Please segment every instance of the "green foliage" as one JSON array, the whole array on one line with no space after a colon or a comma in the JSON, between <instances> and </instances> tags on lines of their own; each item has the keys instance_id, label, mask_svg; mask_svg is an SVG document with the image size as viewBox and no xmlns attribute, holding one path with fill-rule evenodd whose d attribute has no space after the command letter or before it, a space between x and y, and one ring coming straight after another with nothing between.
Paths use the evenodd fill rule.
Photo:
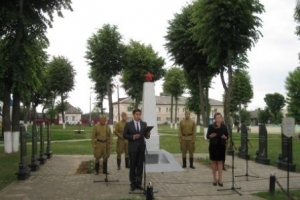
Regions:
<instances>
[{"instance_id":1,"label":"green foliage","mask_svg":"<svg viewBox=\"0 0 300 200\"><path fill-rule=\"evenodd\" d=\"M108 96L109 104L109 110L110 116L109 118L112 122L112 115L113 110L112 105L112 100L111 98L113 85L112 84L113 77L120 73L120 71L124 68L125 64L126 57L125 55L126 49L122 42L122 37L118 30L117 26L108 24L104 24L102 28L97 31L97 33L90 37L87 42L87 49L85 57L90 65L90 72L89 77L94 83L94 90L97 95L98 105L103 113L103 101L106 95Z\"/></svg>"},{"instance_id":2,"label":"green foliage","mask_svg":"<svg viewBox=\"0 0 300 200\"><path fill-rule=\"evenodd\" d=\"M256 15L264 11L263 5L257 0L234 0L208 1L198 0L195 4L195 11L193 12L192 19L196 25L193 31L193 36L203 48L202 52L207 55L209 66L217 69L221 74L222 85L225 91L224 111L225 121L228 125L229 131L231 133L230 107L232 90L232 79L234 67L239 68L244 68L247 61L247 52L259 38L262 34L257 29L262 26L260 18ZM224 75L225 71L227 74L227 81L225 81Z\"/></svg>"},{"instance_id":3,"label":"green foliage","mask_svg":"<svg viewBox=\"0 0 300 200\"><path fill-rule=\"evenodd\" d=\"M285 87L287 91L287 97L286 102L287 100L287 106L288 116L294 117L297 123L300 123L300 67L297 67L294 71L290 72L285 81Z\"/></svg>"},{"instance_id":4,"label":"green foliage","mask_svg":"<svg viewBox=\"0 0 300 200\"><path fill-rule=\"evenodd\" d=\"M296 6L294 16L295 21L299 24L298 25L296 28L296 33L300 38L300 25L299 27L300 19L300 1L298 0L296 2Z\"/></svg>"},{"instance_id":5,"label":"green foliage","mask_svg":"<svg viewBox=\"0 0 300 200\"><path fill-rule=\"evenodd\" d=\"M266 94L264 100L271 114L271 119L273 123L281 124L282 114L282 110L285 105L285 100L284 96L278 93L273 93L275 94Z\"/></svg>"},{"instance_id":6,"label":"green foliage","mask_svg":"<svg viewBox=\"0 0 300 200\"><path fill-rule=\"evenodd\" d=\"M207 61L207 56L203 52L203 45L198 43L198 41L193 35L193 30L198 22L194 22L192 19L193 12L196 12L194 3L193 3L183 8L181 13L175 15L173 20L169 21L169 25L167 33L165 37L167 41L166 46L167 50L171 55L176 64L181 65L185 71L187 82L187 86L193 99L193 103L196 109L189 109L192 110L198 109L198 111L202 110L202 115L203 121L205 126L207 126L209 113L208 109L209 107L208 92L210 84L212 78L218 71L214 68L209 67ZM196 102L197 98L200 101Z\"/></svg>"},{"instance_id":7,"label":"green foliage","mask_svg":"<svg viewBox=\"0 0 300 200\"><path fill-rule=\"evenodd\" d=\"M122 72L122 76L121 81L123 85L122 86L130 97L136 101L134 107L138 106L142 99L143 83L145 80L145 74L149 72L153 75L153 81L156 81L162 78L165 72L163 68L165 62L163 58L159 56L157 52L154 51L151 45L146 45L136 41L131 40L127 48L127 52L126 56L127 60L126 65Z\"/></svg>"},{"instance_id":8,"label":"green foliage","mask_svg":"<svg viewBox=\"0 0 300 200\"><path fill-rule=\"evenodd\" d=\"M250 77L247 71L245 70L236 70L233 75L232 88L231 108L231 112L235 112L239 110L239 105L249 103L253 97L253 86L252 86Z\"/></svg>"},{"instance_id":9,"label":"green foliage","mask_svg":"<svg viewBox=\"0 0 300 200\"><path fill-rule=\"evenodd\" d=\"M269 109L267 108L263 109L258 109L258 122L264 124L270 123L269 122L270 118L271 120L271 115Z\"/></svg>"},{"instance_id":10,"label":"green foliage","mask_svg":"<svg viewBox=\"0 0 300 200\"><path fill-rule=\"evenodd\" d=\"M184 93L184 90L186 86L186 82L185 78L184 73L180 68L176 67L173 67L168 70L167 70L164 78L163 89L166 93L171 95L175 97L175 99L176 99Z\"/></svg>"},{"instance_id":11,"label":"green foliage","mask_svg":"<svg viewBox=\"0 0 300 200\"><path fill-rule=\"evenodd\" d=\"M242 109L240 112L241 118L241 122L247 124L245 125L250 125L251 123L251 121L250 112L245 109Z\"/></svg>"}]
</instances>

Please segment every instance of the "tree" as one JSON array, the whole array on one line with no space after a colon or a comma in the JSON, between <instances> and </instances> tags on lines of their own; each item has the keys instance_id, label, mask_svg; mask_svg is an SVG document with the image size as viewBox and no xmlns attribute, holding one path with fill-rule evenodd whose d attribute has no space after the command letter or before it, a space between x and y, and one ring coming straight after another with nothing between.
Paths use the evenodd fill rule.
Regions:
<instances>
[{"instance_id":1,"label":"tree","mask_svg":"<svg viewBox=\"0 0 300 200\"><path fill-rule=\"evenodd\" d=\"M190 97L187 98L186 103L186 108L190 111L194 112L197 116L197 125L200 125L200 117L201 113L200 104L199 106L200 101L198 89L194 89L196 90L190 90Z\"/></svg>"},{"instance_id":2,"label":"tree","mask_svg":"<svg viewBox=\"0 0 300 200\"><path fill-rule=\"evenodd\" d=\"M11 153L10 146L11 130L13 130L13 140L18 140L19 130L20 106L21 92L36 88L39 84L38 74L42 72L40 63L45 62L46 53L42 50L47 47L48 41L45 35L47 27L52 25L53 17L53 13L56 11L62 18L62 13L61 11L63 8L72 10L70 0L51 0L43 2L28 0L29 1L20 0L18 1L1 1L0 4L1 9L0 18L0 37L4 42L4 47L0 50L3 57L5 58L0 65L4 67L4 76L0 77L0 80L2 77L4 95L3 100L4 104L3 115L3 129L7 139L5 145L5 153ZM13 106L12 129L11 129L10 116L10 97L12 92L14 100ZM18 144L18 142L14 142L14 144Z\"/></svg>"},{"instance_id":3,"label":"tree","mask_svg":"<svg viewBox=\"0 0 300 200\"><path fill-rule=\"evenodd\" d=\"M193 20L196 25L193 36L198 40L198 44L203 45L203 53L207 55L210 67L219 69L222 83L225 93L224 112L225 122L227 125L230 136L232 133L231 127L230 108L232 89L233 72L235 68L244 68L247 61L247 52L257 41L262 34L256 29L262 26L260 18L256 15L264 11L263 5L260 4L258 0L233 0L211 1L204 1L200 0L196 2L196 8L197 12L193 12ZM225 72L227 75L227 81L225 81Z\"/></svg>"},{"instance_id":4,"label":"tree","mask_svg":"<svg viewBox=\"0 0 300 200\"><path fill-rule=\"evenodd\" d=\"M112 88L114 86L112 85L113 77L120 73L125 66L126 57L125 54L126 49L122 42L122 37L118 30L117 26L108 24L104 24L102 28L98 30L96 34L89 38L87 42L88 43L85 58L86 58L91 69L90 72L90 78L95 84L94 88L95 92L98 96L100 101L100 105L102 105L103 100L107 93L109 105L109 122L112 123L113 121ZM102 86L105 85L106 89Z\"/></svg>"},{"instance_id":5,"label":"tree","mask_svg":"<svg viewBox=\"0 0 300 200\"><path fill-rule=\"evenodd\" d=\"M247 71L245 70L236 70L233 75L232 86L231 108L231 113L233 113L237 111L239 111L239 123L241 123L246 122L242 120L241 112L242 110L242 104L246 105L246 104L250 102L253 97L253 86L252 86L250 77Z\"/></svg>"},{"instance_id":6,"label":"tree","mask_svg":"<svg viewBox=\"0 0 300 200\"><path fill-rule=\"evenodd\" d=\"M184 93L184 90L186 86L185 82L185 77L183 72L180 68L176 67L174 67L170 69L166 71L166 72L163 85L163 90L167 93L171 95L171 99L172 98L174 97L175 101L175 118L174 122L177 123L177 110L178 100L180 96ZM173 101L171 104L171 124L172 122L172 115Z\"/></svg>"},{"instance_id":7,"label":"tree","mask_svg":"<svg viewBox=\"0 0 300 200\"><path fill-rule=\"evenodd\" d=\"M268 108L264 108L266 109L258 109L258 122L264 124L270 123L269 122L271 115Z\"/></svg>"},{"instance_id":8,"label":"tree","mask_svg":"<svg viewBox=\"0 0 300 200\"><path fill-rule=\"evenodd\" d=\"M203 52L203 45L197 41L193 35L193 30L198 22L194 22L192 19L193 12L196 12L194 3L193 3L183 8L181 13L175 15L173 20L169 21L169 25L167 33L165 37L167 41L166 46L167 49L175 63L183 67L184 71L186 72L187 86L189 90L196 90L190 93L199 95L199 101L198 105L202 115L203 123L204 127L208 127L210 109L209 111L209 102L208 93L212 77L218 72L215 69L208 66L207 60L207 56Z\"/></svg>"},{"instance_id":9,"label":"tree","mask_svg":"<svg viewBox=\"0 0 300 200\"><path fill-rule=\"evenodd\" d=\"M278 93L274 93L272 94L266 94L264 100L266 104L268 109L270 112L272 120L273 123L280 124L281 122L282 115L281 112L282 109L285 105L285 100L284 96Z\"/></svg>"},{"instance_id":10,"label":"tree","mask_svg":"<svg viewBox=\"0 0 300 200\"><path fill-rule=\"evenodd\" d=\"M296 2L296 6L294 16L294 18L297 23L300 24L300 0L297 0ZM298 25L296 28L296 36L297 34L300 38L300 26Z\"/></svg>"},{"instance_id":11,"label":"tree","mask_svg":"<svg viewBox=\"0 0 300 200\"><path fill-rule=\"evenodd\" d=\"M288 116L294 117L296 122L299 123L300 123L300 67L297 67L294 71L290 72L285 81L285 87L287 91L287 97L286 102L287 100L287 106Z\"/></svg>"},{"instance_id":12,"label":"tree","mask_svg":"<svg viewBox=\"0 0 300 200\"><path fill-rule=\"evenodd\" d=\"M55 93L56 94L60 96L59 109L62 115L63 128L65 128L65 117L64 113L68 108L67 104L65 102L68 96L68 92L72 91L74 88L74 80L75 74L76 74L70 61L66 58L62 56L54 57L56 56L54 56L48 67L49 89Z\"/></svg>"},{"instance_id":13,"label":"tree","mask_svg":"<svg viewBox=\"0 0 300 200\"><path fill-rule=\"evenodd\" d=\"M145 74L149 72L153 75L153 81L156 81L162 78L165 72L163 68L165 62L163 58L159 56L153 49L151 45L146 45L136 41L132 40L129 43L126 48L127 49L126 56L126 67L122 70L121 77L122 86L125 90L128 95L134 100L134 108L137 108L139 104L142 100L143 85L145 78Z\"/></svg>"}]
</instances>

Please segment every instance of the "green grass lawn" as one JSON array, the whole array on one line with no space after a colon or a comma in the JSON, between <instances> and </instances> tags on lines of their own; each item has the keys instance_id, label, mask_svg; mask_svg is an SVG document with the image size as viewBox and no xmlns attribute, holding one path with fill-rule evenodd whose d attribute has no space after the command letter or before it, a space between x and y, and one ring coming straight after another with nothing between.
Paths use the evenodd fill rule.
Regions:
<instances>
[{"instance_id":1,"label":"green grass lawn","mask_svg":"<svg viewBox=\"0 0 300 200\"><path fill-rule=\"evenodd\" d=\"M292 198L289 198L288 198L286 194L280 190L277 190L274 195L272 195L268 192L262 192L255 194L255 195L263 198L269 200L288 200ZM289 195L290 197L294 197L294 199L299 199L300 197L300 191L295 190L291 190L289 193Z\"/></svg>"},{"instance_id":2,"label":"green grass lawn","mask_svg":"<svg viewBox=\"0 0 300 200\"><path fill-rule=\"evenodd\" d=\"M81 141L65 142L62 140L90 139L92 131L92 127L85 126L80 129L85 130L84 134L74 134L74 130L78 130L77 126L68 126L64 131L61 126L51 126L52 134L52 151L54 155L92 155L91 141ZM12 154L8 155L4 153L3 147L0 147L0 190L17 178L15 174L18 170L19 158L19 154ZM180 153L180 150L177 136L178 130L170 129L168 125L158 126L158 132L162 134L160 137L160 148L173 153ZM281 139L279 134L269 134L268 139L268 158L271 159L271 164L276 166L276 163L278 156L281 152ZM249 134L250 147L249 145L249 155L253 161L255 153L258 148L258 134L253 133ZM196 153L208 153L208 141L203 139L203 134L197 134L196 149ZM237 149L240 145L240 134L234 132L233 136L233 140ZM297 171L300 172L300 161L299 154L293 153L294 162L297 166ZM293 152L300 152L300 140L293 140ZM31 151L31 145L28 143L27 152L28 150L27 156L28 164L30 163ZM115 153L116 140L111 150L111 153Z\"/></svg>"}]
</instances>

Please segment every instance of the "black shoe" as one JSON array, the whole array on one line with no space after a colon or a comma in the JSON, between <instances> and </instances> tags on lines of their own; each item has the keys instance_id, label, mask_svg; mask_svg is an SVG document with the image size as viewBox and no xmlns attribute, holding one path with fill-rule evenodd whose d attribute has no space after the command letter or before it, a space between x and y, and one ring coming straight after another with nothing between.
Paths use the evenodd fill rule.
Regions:
<instances>
[{"instance_id":1,"label":"black shoe","mask_svg":"<svg viewBox=\"0 0 300 200\"><path fill-rule=\"evenodd\" d=\"M217 182L213 182L213 186L217 186Z\"/></svg>"},{"instance_id":2,"label":"black shoe","mask_svg":"<svg viewBox=\"0 0 300 200\"><path fill-rule=\"evenodd\" d=\"M220 183L218 180L218 185L221 187L223 187L223 183Z\"/></svg>"},{"instance_id":3,"label":"black shoe","mask_svg":"<svg viewBox=\"0 0 300 200\"><path fill-rule=\"evenodd\" d=\"M186 158L182 158L182 164L183 162L182 168L186 168Z\"/></svg>"},{"instance_id":4,"label":"black shoe","mask_svg":"<svg viewBox=\"0 0 300 200\"><path fill-rule=\"evenodd\" d=\"M194 164L193 166L194 160L194 158L189 158L190 163L190 167L191 169L195 169Z\"/></svg>"}]
</instances>

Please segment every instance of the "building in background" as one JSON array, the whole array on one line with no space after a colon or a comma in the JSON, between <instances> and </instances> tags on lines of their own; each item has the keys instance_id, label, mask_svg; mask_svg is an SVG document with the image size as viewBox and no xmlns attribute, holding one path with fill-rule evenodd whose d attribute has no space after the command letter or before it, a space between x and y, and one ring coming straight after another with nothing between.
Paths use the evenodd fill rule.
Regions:
<instances>
[{"instance_id":1,"label":"building in background","mask_svg":"<svg viewBox=\"0 0 300 200\"><path fill-rule=\"evenodd\" d=\"M156 96L156 104L157 122L158 124L169 123L170 123L171 101L171 97L169 96ZM119 100L119 106L120 110L118 112L118 102L114 102L113 105L113 109L114 123L118 121L118 114L120 114L123 112L127 113L128 117L128 121L132 119L133 100L129 97L120 99ZM188 97L179 97L178 101L177 112L177 122L178 122L183 119L184 119L185 115L186 107L186 101ZM223 103L220 101L212 99L210 99L209 102L211 106L211 110L210 117L211 119L215 113L219 112L223 115ZM196 117L197 117L195 113L191 112L191 119L195 121L196 121ZM175 113L175 102L174 100L173 111L173 121L174 123ZM140 104L138 108L142 108L142 104Z\"/></svg>"},{"instance_id":2,"label":"building in background","mask_svg":"<svg viewBox=\"0 0 300 200\"><path fill-rule=\"evenodd\" d=\"M81 110L74 107L70 104L69 105L69 106L67 110L65 112L65 124L76 124L81 123L81 118L82 114ZM62 115L60 114L58 114L57 117L58 124L62 124Z\"/></svg>"}]
</instances>

